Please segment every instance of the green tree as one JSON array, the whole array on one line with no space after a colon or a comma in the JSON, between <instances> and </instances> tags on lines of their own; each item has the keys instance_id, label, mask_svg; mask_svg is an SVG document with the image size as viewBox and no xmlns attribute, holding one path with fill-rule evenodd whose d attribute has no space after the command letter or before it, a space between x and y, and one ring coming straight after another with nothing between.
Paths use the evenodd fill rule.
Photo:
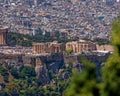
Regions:
<instances>
[{"instance_id":1,"label":"green tree","mask_svg":"<svg viewBox=\"0 0 120 96\"><path fill-rule=\"evenodd\" d=\"M105 65L102 70L102 79L104 79L100 82L96 82L98 81L96 77L95 65L90 63L89 61L85 60L84 64L85 68L80 76L78 72L74 74L74 76L72 78L71 83L69 87L66 91L66 95L64 96L120 96L120 65L120 16L117 17L119 18L116 18L112 26L113 30L112 37L112 43L114 47L114 54L109 58L105 64Z\"/></svg>"},{"instance_id":2,"label":"green tree","mask_svg":"<svg viewBox=\"0 0 120 96\"><path fill-rule=\"evenodd\" d=\"M55 32L55 37L58 38L60 37L60 32L58 31Z\"/></svg>"},{"instance_id":3,"label":"green tree","mask_svg":"<svg viewBox=\"0 0 120 96\"><path fill-rule=\"evenodd\" d=\"M10 82L6 84L4 91L9 93L10 95L11 96L19 96L19 90L20 90L18 85L13 82Z\"/></svg>"},{"instance_id":4,"label":"green tree","mask_svg":"<svg viewBox=\"0 0 120 96\"><path fill-rule=\"evenodd\" d=\"M28 47L32 46L32 41L30 40L23 40L19 42L18 45Z\"/></svg>"},{"instance_id":5,"label":"green tree","mask_svg":"<svg viewBox=\"0 0 120 96\"><path fill-rule=\"evenodd\" d=\"M29 77L35 77L36 76L35 69L32 67L28 66L24 66L24 67L19 74L19 77L22 78L29 78L27 77L31 78Z\"/></svg>"},{"instance_id":6,"label":"green tree","mask_svg":"<svg viewBox=\"0 0 120 96\"><path fill-rule=\"evenodd\" d=\"M14 78L18 78L18 70L14 68L13 67L10 71L12 76L14 76Z\"/></svg>"},{"instance_id":7,"label":"green tree","mask_svg":"<svg viewBox=\"0 0 120 96\"><path fill-rule=\"evenodd\" d=\"M112 39L112 43L114 47L114 54L107 60L106 64L103 69L103 80L104 82L103 87L103 91L102 89L103 95L101 96L120 96L120 90L119 92L120 88L120 17L119 15L117 19L116 17L114 24L113 22L113 28Z\"/></svg>"},{"instance_id":8,"label":"green tree","mask_svg":"<svg viewBox=\"0 0 120 96\"><path fill-rule=\"evenodd\" d=\"M100 86L97 80L96 75L95 64L92 63L85 59L82 59L83 65L84 63L85 68L82 72L80 76L78 71L75 72L72 78L70 86L68 88L65 93L65 96L100 96L100 91L99 93Z\"/></svg>"}]
</instances>

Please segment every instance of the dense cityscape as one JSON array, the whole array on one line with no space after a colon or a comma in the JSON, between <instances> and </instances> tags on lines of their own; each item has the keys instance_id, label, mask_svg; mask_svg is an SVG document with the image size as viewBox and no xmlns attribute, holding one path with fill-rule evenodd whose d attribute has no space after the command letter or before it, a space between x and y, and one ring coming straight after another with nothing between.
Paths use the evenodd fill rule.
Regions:
<instances>
[{"instance_id":1,"label":"dense cityscape","mask_svg":"<svg viewBox=\"0 0 120 96\"><path fill-rule=\"evenodd\" d=\"M113 20L113 18L117 17L118 14L120 9L120 4L119 0L14 0L1 0L0 3L0 25L5 25L9 26L11 31L14 32L18 32L24 34L36 35L36 30L40 29L39 28L43 31L42 35L48 34L52 36L53 35L55 31L64 32L62 33L67 34L67 38L80 38L78 39L85 38L92 39L96 38L100 38L109 39L109 34L111 30L111 23Z\"/></svg>"},{"instance_id":2,"label":"dense cityscape","mask_svg":"<svg viewBox=\"0 0 120 96\"><path fill-rule=\"evenodd\" d=\"M119 96L115 90L108 92L108 86L113 89L120 84L112 84L115 86L110 87L111 81L104 81L107 77L111 80L115 80L115 83L117 83L116 74L119 75L114 69L119 64L119 60L115 59L119 57L120 49L119 37L120 27L119 25L120 23L117 19L119 20L120 0L0 0L0 96L100 96L105 92L97 91L105 87L108 93L109 94L101 96ZM111 62L117 64L113 66L108 65L104 72L100 71L107 65L106 62L110 63L108 58L113 56L117 56L111 59L117 61ZM105 76L103 78L103 73L110 74ZM103 83L106 83L107 87L103 86ZM119 52L117 55L113 55L115 53ZM105 71L108 67L108 73ZM110 34L114 31L113 35ZM117 71L120 71L118 67ZM113 76L112 71L114 74Z\"/></svg>"}]
</instances>

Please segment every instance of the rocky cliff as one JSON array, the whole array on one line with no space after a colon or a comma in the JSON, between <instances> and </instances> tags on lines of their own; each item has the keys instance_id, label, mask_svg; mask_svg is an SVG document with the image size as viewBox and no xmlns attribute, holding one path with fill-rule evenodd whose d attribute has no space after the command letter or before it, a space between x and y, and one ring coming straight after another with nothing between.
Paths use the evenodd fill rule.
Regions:
<instances>
[{"instance_id":1,"label":"rocky cliff","mask_svg":"<svg viewBox=\"0 0 120 96\"><path fill-rule=\"evenodd\" d=\"M71 75L74 68L79 70L80 71L82 70L83 66L81 61L81 57L82 58L84 57L93 62L97 65L98 74L100 74L99 70L101 67L101 66L109 56L111 54L101 54L103 55L97 54L90 54L84 55L86 54L76 55L68 55L61 53L56 53L58 54L53 54L45 56L36 56L20 55L10 55L0 54L0 63L7 67L10 66L17 68L19 70L21 66L31 66L35 68L37 78L41 81L43 85L48 83L52 83L51 82L52 79L53 81L57 78L59 77L59 79L63 80L67 80Z\"/></svg>"}]
</instances>

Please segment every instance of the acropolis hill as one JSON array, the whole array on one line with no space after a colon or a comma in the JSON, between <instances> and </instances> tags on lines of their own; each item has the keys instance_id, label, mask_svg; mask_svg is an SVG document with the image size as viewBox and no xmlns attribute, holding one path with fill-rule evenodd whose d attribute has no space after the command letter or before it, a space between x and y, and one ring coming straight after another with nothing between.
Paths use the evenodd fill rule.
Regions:
<instances>
[{"instance_id":1,"label":"acropolis hill","mask_svg":"<svg viewBox=\"0 0 120 96\"><path fill-rule=\"evenodd\" d=\"M9 30L9 28L8 27L0 26L0 53L7 54L25 54L29 55L27 54L32 55L44 55L54 53L62 53L69 50L70 51L71 49L72 53L79 54L81 54L83 52L90 52L97 51L99 49L102 51L113 51L112 46L111 48L109 47L104 46L103 50L102 48L101 50L100 47L96 44L92 42L83 40L68 42L66 44L64 43L58 43L57 41L42 43L33 43L33 46L32 47L28 47L16 46L15 47L7 46L7 43L11 41L8 41L7 38L7 34Z\"/></svg>"},{"instance_id":2,"label":"acropolis hill","mask_svg":"<svg viewBox=\"0 0 120 96\"><path fill-rule=\"evenodd\" d=\"M21 67L19 66L33 66L35 69L37 76L37 77L41 78L42 83L45 84L48 82L50 82L49 73L48 75L48 70L52 70L53 73L55 73L63 67L61 66L69 66L69 62L71 61L73 65L72 64L73 68L77 68L77 69L81 70L81 66L79 66L80 62L79 61L81 57L85 57L97 63L98 65L105 61L106 59L113 50L109 50L105 48L108 48L104 45L103 49L102 46L99 46L92 42L83 40L69 42L65 44L63 43L59 43L56 41L52 42L40 43L34 43L32 47L28 47L16 46L12 47L7 45L7 38L8 28L6 27L0 27L0 63L4 65L2 66L13 66L18 69ZM97 51L98 47L101 51ZM70 53L68 52L71 51Z\"/></svg>"}]
</instances>

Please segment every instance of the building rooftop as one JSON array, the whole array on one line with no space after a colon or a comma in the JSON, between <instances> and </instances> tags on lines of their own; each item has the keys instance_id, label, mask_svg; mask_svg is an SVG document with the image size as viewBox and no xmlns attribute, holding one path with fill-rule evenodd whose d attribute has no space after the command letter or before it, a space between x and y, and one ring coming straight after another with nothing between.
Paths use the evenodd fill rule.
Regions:
<instances>
[{"instance_id":1,"label":"building rooftop","mask_svg":"<svg viewBox=\"0 0 120 96\"><path fill-rule=\"evenodd\" d=\"M8 27L6 26L0 26L0 29L8 29Z\"/></svg>"}]
</instances>

